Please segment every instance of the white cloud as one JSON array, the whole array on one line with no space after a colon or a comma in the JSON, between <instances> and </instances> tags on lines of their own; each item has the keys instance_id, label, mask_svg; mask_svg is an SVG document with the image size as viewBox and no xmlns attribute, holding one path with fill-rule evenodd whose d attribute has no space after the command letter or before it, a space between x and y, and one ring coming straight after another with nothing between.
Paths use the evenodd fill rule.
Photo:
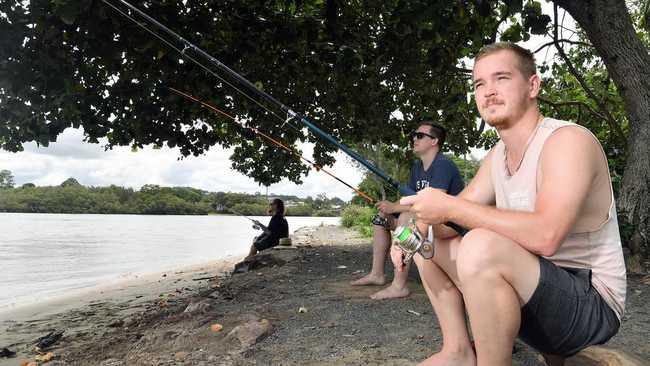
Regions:
<instances>
[{"instance_id":1,"label":"white cloud","mask_svg":"<svg viewBox=\"0 0 650 366\"><path fill-rule=\"evenodd\" d=\"M83 134L81 130L68 129L60 135L58 141L45 148L32 143L25 144L25 151L18 153L0 152L0 169L12 170L17 185L30 182L39 186L58 185L70 176L87 186L106 186L111 184L139 189L143 184L156 184L164 186L188 186L210 191L255 192L266 193L264 188L246 176L233 170L229 161L230 151L216 146L202 156L196 157L192 156L179 160L180 154L178 150L169 148L155 149L147 147L133 153L129 147L116 147L112 150L104 151L103 144L91 144L83 142ZM269 187L269 193L295 195L302 197L324 193L329 197L336 196L348 201L354 194L350 189L323 173L312 170L300 186L286 180L280 182ZM329 170L351 185L358 186L364 173L353 166L343 154L339 152L336 156L337 162ZM305 156L311 155L312 146L301 146Z\"/></svg>"}]
</instances>

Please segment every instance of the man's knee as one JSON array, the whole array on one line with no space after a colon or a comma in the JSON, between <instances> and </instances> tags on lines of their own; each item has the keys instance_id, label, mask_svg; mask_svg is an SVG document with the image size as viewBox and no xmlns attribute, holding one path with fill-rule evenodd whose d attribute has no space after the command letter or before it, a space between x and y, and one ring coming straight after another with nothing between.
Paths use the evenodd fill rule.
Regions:
<instances>
[{"instance_id":1,"label":"man's knee","mask_svg":"<svg viewBox=\"0 0 650 366\"><path fill-rule=\"evenodd\" d=\"M377 225L373 225L373 229L374 237L375 239L382 236L390 236L390 231L385 226Z\"/></svg>"},{"instance_id":2,"label":"man's knee","mask_svg":"<svg viewBox=\"0 0 650 366\"><path fill-rule=\"evenodd\" d=\"M460 245L458 250L457 265L459 279L462 283L464 278L472 278L483 273L498 271L497 265L499 261L505 253L503 253L503 247L499 241L499 236L495 233L486 229L475 229L468 232L461 240Z\"/></svg>"}]
</instances>

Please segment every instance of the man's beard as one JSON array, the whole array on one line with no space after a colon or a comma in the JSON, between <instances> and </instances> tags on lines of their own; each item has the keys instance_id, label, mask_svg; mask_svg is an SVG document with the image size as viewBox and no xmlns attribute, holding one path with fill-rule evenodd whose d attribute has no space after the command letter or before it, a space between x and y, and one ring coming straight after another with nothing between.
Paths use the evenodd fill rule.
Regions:
<instances>
[{"instance_id":1,"label":"man's beard","mask_svg":"<svg viewBox=\"0 0 650 366\"><path fill-rule=\"evenodd\" d=\"M508 119L507 116L503 115L497 115L499 116L495 116L484 118L482 119L491 127L492 127L496 128L503 125L507 123Z\"/></svg>"}]
</instances>

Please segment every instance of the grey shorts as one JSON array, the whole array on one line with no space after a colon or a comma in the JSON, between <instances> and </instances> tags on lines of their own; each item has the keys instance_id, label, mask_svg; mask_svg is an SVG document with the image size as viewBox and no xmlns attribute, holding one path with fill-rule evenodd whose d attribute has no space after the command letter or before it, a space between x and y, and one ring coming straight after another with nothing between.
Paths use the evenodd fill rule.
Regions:
<instances>
[{"instance_id":1,"label":"grey shorts","mask_svg":"<svg viewBox=\"0 0 650 366\"><path fill-rule=\"evenodd\" d=\"M538 285L531 298L521 311L521 325L519 333L519 338L532 347L543 353L565 356L570 356L591 345L604 343L617 333L620 323L615 313L607 304L591 284L591 270L561 267L557 266L544 258L540 257L540 279Z\"/></svg>"}]
</instances>

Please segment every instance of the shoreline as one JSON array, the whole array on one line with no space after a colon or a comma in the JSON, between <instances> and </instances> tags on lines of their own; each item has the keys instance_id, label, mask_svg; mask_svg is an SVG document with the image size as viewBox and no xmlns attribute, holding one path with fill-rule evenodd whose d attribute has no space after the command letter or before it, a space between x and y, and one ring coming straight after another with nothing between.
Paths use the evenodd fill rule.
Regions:
<instances>
[{"instance_id":1,"label":"shoreline","mask_svg":"<svg viewBox=\"0 0 650 366\"><path fill-rule=\"evenodd\" d=\"M226 258L159 272L131 275L127 278L67 292L37 303L21 304L14 307L0 309L0 349L6 347L18 354L16 358L0 358L0 366L19 366L25 360L34 358L33 345L37 339L53 331L65 331L65 334L82 334L98 327L109 327L118 319L128 319L144 311L152 303L170 302L177 297L190 296L198 286L227 275L241 258L237 256L231 256ZM89 321L86 317L100 318Z\"/></svg>"},{"instance_id":2,"label":"shoreline","mask_svg":"<svg viewBox=\"0 0 650 366\"><path fill-rule=\"evenodd\" d=\"M0 350L5 347L18 353L16 358L0 358L0 366L22 365L18 360L33 358L33 341L55 330L64 330L68 333L84 334L89 329L100 326L108 326L117 319L128 319L145 311L153 304L157 305L175 302L176 298L190 297L196 294L201 288L213 286L233 271L235 264L241 261L246 255L230 255L222 258L189 265L184 265L161 271L123 274L118 277L92 286L69 290L48 297L41 301L37 300L0 308ZM290 236L295 245L307 245L315 240L311 233L320 229L330 227L337 227L337 225L317 225L298 227ZM107 313L100 316L99 322L88 321L83 317L92 316L101 312Z\"/></svg>"},{"instance_id":3,"label":"shoreline","mask_svg":"<svg viewBox=\"0 0 650 366\"><path fill-rule=\"evenodd\" d=\"M83 306L84 302L88 303L107 300L121 292L126 292L125 296L131 296L141 298L146 298L155 286L163 292L172 288L198 274L218 273L218 276L231 270L235 263L239 262L244 256L228 256L223 258L190 265L183 265L165 270L152 272L122 274L118 276L94 285L70 289L62 289L60 293L48 295L41 301L36 299L0 307L0 322L10 319L18 321L30 317L45 315L50 315L57 312L64 311L72 307Z\"/></svg>"},{"instance_id":4,"label":"shoreline","mask_svg":"<svg viewBox=\"0 0 650 366\"><path fill-rule=\"evenodd\" d=\"M410 297L378 301L369 299L381 286L350 286L348 282L363 275L370 267L372 252L369 238L362 238L355 231L336 226L302 227L292 235L293 247L276 247L256 256L253 262L244 262L245 270L228 273L235 263L214 263L180 271L169 271L120 288L105 291L94 298L82 295L76 300L68 298L68 307L52 307L35 315L24 312L24 320L0 321L0 348L7 347L19 354L14 358L0 358L0 366L12 366L34 360L38 353L34 351L35 340L53 331L65 331L63 338L46 351L53 353L54 359L44 365L88 365L111 366L142 365L251 365L262 364L307 365L415 365L441 348L442 340L439 326L422 286L417 281L409 280ZM606 346L623 352L636 359L650 360L650 352L647 304L650 300L650 276L629 275L627 309L619 332ZM516 342L512 366L542 366L535 361L539 355L523 343ZM392 278L391 266L386 265L387 277ZM579 362L566 365L589 365Z\"/></svg>"},{"instance_id":5,"label":"shoreline","mask_svg":"<svg viewBox=\"0 0 650 366\"><path fill-rule=\"evenodd\" d=\"M8 297L0 298L0 322L25 308L33 308L44 307L52 304L56 305L65 302L67 298L79 298L85 295L93 296L94 292L110 291L122 287L127 287L132 283L136 284L140 281L144 281L148 278L155 278L159 275L181 271L192 271L197 267L208 267L224 261L232 265L242 259L248 252L250 241L241 243L241 250L235 253L231 250L227 251L221 255L213 253L211 255L189 261L185 259L176 264L172 263L167 263L149 268L142 266L138 268L127 268L121 273L117 271L96 277L75 278L76 282L63 283L59 279L57 283L49 283L46 279L38 288L28 287L32 291L27 291L19 285L15 285L18 291L12 291L14 285L8 282L9 290L5 289L4 295ZM300 231L309 226L298 226L295 233ZM29 287L32 283L24 285ZM210 256L215 259L209 260ZM21 282L16 277L16 281Z\"/></svg>"}]
</instances>

